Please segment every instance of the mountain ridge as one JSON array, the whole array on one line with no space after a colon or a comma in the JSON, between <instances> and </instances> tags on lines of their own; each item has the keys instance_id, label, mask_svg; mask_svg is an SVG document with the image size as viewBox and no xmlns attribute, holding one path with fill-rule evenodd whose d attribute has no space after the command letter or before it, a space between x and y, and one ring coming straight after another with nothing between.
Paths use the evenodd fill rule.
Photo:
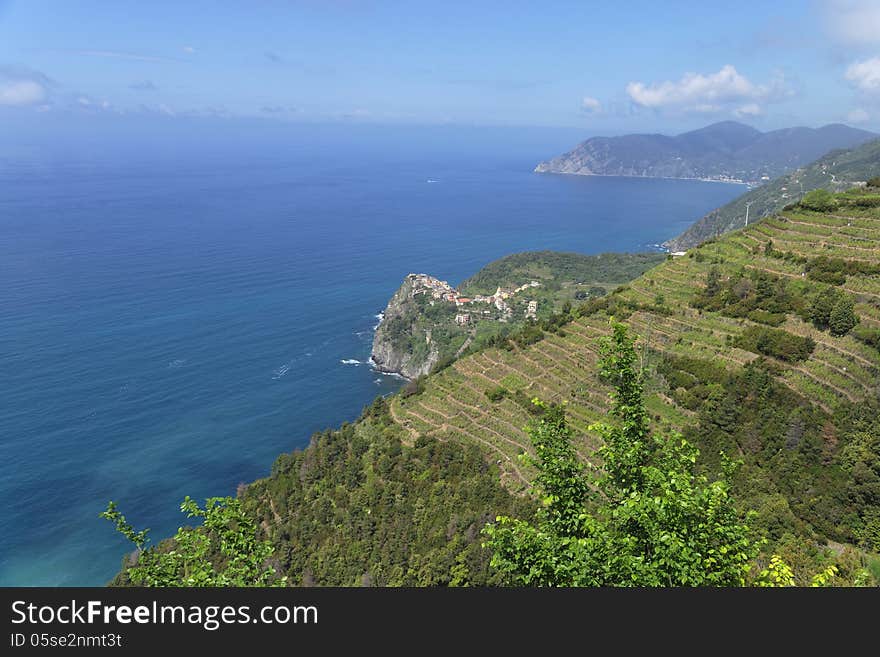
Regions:
<instances>
[{"instance_id":1,"label":"mountain ridge","mask_svg":"<svg viewBox=\"0 0 880 657\"><path fill-rule=\"evenodd\" d=\"M658 134L632 134L613 137L595 137L585 140L566 153L538 164L533 171L540 173L562 173L566 174L697 179L756 184L775 178L816 159L833 149L854 147L879 136L873 133L841 124L829 124L819 128L797 127L762 132L751 126L733 121L724 121L673 136Z\"/></svg>"}]
</instances>

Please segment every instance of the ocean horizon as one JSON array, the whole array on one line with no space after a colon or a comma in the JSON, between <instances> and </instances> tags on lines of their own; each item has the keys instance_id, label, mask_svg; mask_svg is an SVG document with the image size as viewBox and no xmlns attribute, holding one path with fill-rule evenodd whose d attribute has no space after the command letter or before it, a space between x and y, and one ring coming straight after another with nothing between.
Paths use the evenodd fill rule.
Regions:
<instances>
[{"instance_id":1,"label":"ocean horizon","mask_svg":"<svg viewBox=\"0 0 880 657\"><path fill-rule=\"evenodd\" d=\"M685 180L533 174L534 165L572 142L572 131L456 128L363 128L333 126L273 133L262 131L217 143L208 135L185 135L154 144L95 143L75 153L68 150L21 152L0 158L0 358L4 364L0 377L0 479L9 502L0 511L0 586L99 586L111 579L130 547L99 514L112 498L136 528L149 527L156 542L187 522L177 509L183 498L234 495L238 485L267 475L278 454L306 446L312 433L355 419L372 398L396 392L402 379L373 372L368 360L377 317L408 272L424 272L457 284L491 261L514 252L549 249L594 254L610 251L644 252L681 232L702 215L745 192L744 186Z\"/></svg>"}]
</instances>

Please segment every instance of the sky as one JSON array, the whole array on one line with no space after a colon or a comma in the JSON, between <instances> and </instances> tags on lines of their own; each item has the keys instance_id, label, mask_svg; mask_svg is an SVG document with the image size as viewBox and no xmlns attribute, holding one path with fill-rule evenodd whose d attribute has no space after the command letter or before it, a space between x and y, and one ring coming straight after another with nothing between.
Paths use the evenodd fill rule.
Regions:
<instances>
[{"instance_id":1,"label":"sky","mask_svg":"<svg viewBox=\"0 0 880 657\"><path fill-rule=\"evenodd\" d=\"M600 135L646 132L676 133L725 119L741 120L763 130L798 125L816 126L838 122L880 131L880 0L644 1L611 2L425 1L335 0L209 2L34 0L0 0L0 124L11 126L59 131L88 117L125 122L244 118L286 122L559 127Z\"/></svg>"}]
</instances>

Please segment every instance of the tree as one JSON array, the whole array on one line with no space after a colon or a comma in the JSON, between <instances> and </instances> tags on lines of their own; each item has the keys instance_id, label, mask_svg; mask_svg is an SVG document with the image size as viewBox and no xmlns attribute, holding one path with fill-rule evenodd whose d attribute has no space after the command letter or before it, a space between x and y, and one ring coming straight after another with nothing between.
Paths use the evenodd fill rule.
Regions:
<instances>
[{"instance_id":1,"label":"tree","mask_svg":"<svg viewBox=\"0 0 880 657\"><path fill-rule=\"evenodd\" d=\"M829 287L819 293L814 299L810 309L810 319L817 328L824 329L828 328L830 321L831 314L839 299L839 293L836 289Z\"/></svg>"},{"instance_id":2,"label":"tree","mask_svg":"<svg viewBox=\"0 0 880 657\"><path fill-rule=\"evenodd\" d=\"M859 320L854 311L854 303L852 298L848 295L842 294L834 306L829 317L829 328L832 335L839 336L846 335L851 329L855 327Z\"/></svg>"},{"instance_id":3,"label":"tree","mask_svg":"<svg viewBox=\"0 0 880 657\"><path fill-rule=\"evenodd\" d=\"M504 574L510 584L576 586L668 586L743 585L760 546L734 506L728 480L735 465L725 460L723 476L712 482L695 471L698 451L675 432L666 437L652 434L644 404L642 374L634 343L625 326L614 322L612 336L602 343L601 376L614 385L612 412L615 421L591 426L605 441L600 453L604 469L589 472L576 456L562 406L544 406L546 412L527 428L536 454L530 460L539 471L533 486L543 504L530 521L501 516L485 528L486 546L493 550L492 564Z\"/></svg>"},{"instance_id":4,"label":"tree","mask_svg":"<svg viewBox=\"0 0 880 657\"><path fill-rule=\"evenodd\" d=\"M135 545L134 563L123 570L132 584L151 587L156 586L194 587L211 586L256 586L285 585L286 579L277 576L274 568L268 562L273 552L271 542L258 540L256 523L244 514L239 500L229 497L208 497L204 509L187 496L180 508L188 517L202 519L202 526L194 528L181 527L173 538L154 547L146 548L148 529L136 532L112 501L100 516L114 523L118 531Z\"/></svg>"},{"instance_id":5,"label":"tree","mask_svg":"<svg viewBox=\"0 0 880 657\"><path fill-rule=\"evenodd\" d=\"M720 280L720 271L717 266L712 265L707 275L707 284L705 290L705 295L709 297L713 297L719 293L721 289Z\"/></svg>"}]
</instances>

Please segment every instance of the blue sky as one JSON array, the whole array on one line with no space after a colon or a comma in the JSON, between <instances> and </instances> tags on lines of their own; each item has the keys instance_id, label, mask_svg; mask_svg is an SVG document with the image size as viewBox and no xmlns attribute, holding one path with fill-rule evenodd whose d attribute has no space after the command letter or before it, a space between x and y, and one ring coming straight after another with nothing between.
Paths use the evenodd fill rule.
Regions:
<instances>
[{"instance_id":1,"label":"blue sky","mask_svg":"<svg viewBox=\"0 0 880 657\"><path fill-rule=\"evenodd\" d=\"M753 2L554 2L481 2L400 2L328 0L277 2L0 1L0 120L26 119L31 124L80 116L149 117L259 117L272 121L491 125L573 127L595 135L642 131L676 132L724 119L739 119L763 129L842 122L880 130L880 1L836 0Z\"/></svg>"}]
</instances>

